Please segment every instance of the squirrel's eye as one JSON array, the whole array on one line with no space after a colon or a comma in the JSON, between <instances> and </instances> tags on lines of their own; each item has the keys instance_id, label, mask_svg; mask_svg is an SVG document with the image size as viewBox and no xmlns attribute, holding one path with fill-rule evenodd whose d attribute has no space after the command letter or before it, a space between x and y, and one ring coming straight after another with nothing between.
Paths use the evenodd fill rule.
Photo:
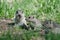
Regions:
<instances>
[{"instance_id":1,"label":"squirrel's eye","mask_svg":"<svg viewBox=\"0 0 60 40\"><path fill-rule=\"evenodd\" d=\"M29 18L30 18L30 17L29 16Z\"/></svg>"}]
</instances>

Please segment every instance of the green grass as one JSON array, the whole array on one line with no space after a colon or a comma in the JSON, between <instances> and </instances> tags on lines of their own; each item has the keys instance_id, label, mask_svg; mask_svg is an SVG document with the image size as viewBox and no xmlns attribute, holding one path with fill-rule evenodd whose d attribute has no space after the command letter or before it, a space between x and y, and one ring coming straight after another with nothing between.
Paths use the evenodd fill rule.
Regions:
<instances>
[{"instance_id":1,"label":"green grass","mask_svg":"<svg viewBox=\"0 0 60 40\"><path fill-rule=\"evenodd\" d=\"M60 13L60 10L59 12L60 8L60 1L58 0L23 0L17 1L19 0L13 0L13 2L12 3L8 3L7 1L0 2L0 6L1 4L0 9L0 16L3 17L11 18L15 15L12 14L14 14L16 10L21 9L22 9L25 14L25 16L34 15L36 15L37 18L43 20L44 18L42 17L47 17L44 19L51 19L60 23L59 19L60 21L60 15L59 17ZM0 1L1 1L2 0L0 0Z\"/></svg>"}]
</instances>

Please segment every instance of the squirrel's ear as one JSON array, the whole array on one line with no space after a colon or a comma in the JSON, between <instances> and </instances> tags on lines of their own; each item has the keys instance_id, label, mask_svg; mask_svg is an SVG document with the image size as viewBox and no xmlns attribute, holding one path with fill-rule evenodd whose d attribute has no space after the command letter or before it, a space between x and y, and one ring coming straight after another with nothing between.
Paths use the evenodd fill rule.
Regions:
<instances>
[{"instance_id":1,"label":"squirrel's ear","mask_svg":"<svg viewBox=\"0 0 60 40\"><path fill-rule=\"evenodd\" d=\"M33 17L34 19L34 16Z\"/></svg>"},{"instance_id":2,"label":"squirrel's ear","mask_svg":"<svg viewBox=\"0 0 60 40\"><path fill-rule=\"evenodd\" d=\"M22 13L24 12L22 11L21 11Z\"/></svg>"},{"instance_id":3,"label":"squirrel's ear","mask_svg":"<svg viewBox=\"0 0 60 40\"><path fill-rule=\"evenodd\" d=\"M20 10L21 13L24 13L22 12L24 11Z\"/></svg>"},{"instance_id":4,"label":"squirrel's ear","mask_svg":"<svg viewBox=\"0 0 60 40\"><path fill-rule=\"evenodd\" d=\"M16 12L17 15L18 11L18 9Z\"/></svg>"},{"instance_id":5,"label":"squirrel's ear","mask_svg":"<svg viewBox=\"0 0 60 40\"><path fill-rule=\"evenodd\" d=\"M23 13L23 11L22 10L18 10L17 9L16 14L20 12Z\"/></svg>"}]
</instances>

